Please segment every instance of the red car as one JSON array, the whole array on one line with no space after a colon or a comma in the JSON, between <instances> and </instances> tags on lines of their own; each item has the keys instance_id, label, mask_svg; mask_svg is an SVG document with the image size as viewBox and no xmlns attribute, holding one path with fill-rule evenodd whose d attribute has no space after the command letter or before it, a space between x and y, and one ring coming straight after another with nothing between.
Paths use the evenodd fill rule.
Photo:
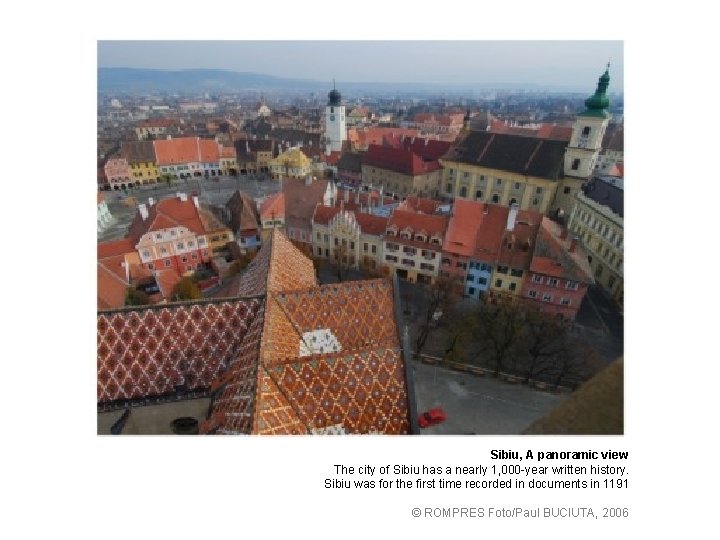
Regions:
<instances>
[{"instance_id":1,"label":"red car","mask_svg":"<svg viewBox=\"0 0 720 540\"><path fill-rule=\"evenodd\" d=\"M421 414L418 419L418 423L420 428L426 428L430 426L439 424L443 422L448 418L445 412L442 408L433 408L428 411Z\"/></svg>"}]
</instances>

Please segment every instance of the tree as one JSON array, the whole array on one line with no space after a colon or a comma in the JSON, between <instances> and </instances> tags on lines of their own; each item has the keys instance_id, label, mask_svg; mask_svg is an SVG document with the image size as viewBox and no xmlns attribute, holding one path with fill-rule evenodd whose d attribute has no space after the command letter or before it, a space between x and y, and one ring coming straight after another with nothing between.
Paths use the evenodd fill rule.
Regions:
<instances>
[{"instance_id":1,"label":"tree","mask_svg":"<svg viewBox=\"0 0 720 540\"><path fill-rule=\"evenodd\" d=\"M537 310L528 310L526 314L526 322L527 352L529 356L524 379L526 384L540 373L551 369L564 359L569 350L568 331L567 324L553 316Z\"/></svg>"},{"instance_id":2,"label":"tree","mask_svg":"<svg viewBox=\"0 0 720 540\"><path fill-rule=\"evenodd\" d=\"M446 277L440 276L428 287L422 289L426 301L424 314L419 327L415 345L415 355L419 356L422 350L425 345L434 325L437 321L439 314L446 313L450 308L456 296L452 280Z\"/></svg>"},{"instance_id":3,"label":"tree","mask_svg":"<svg viewBox=\"0 0 720 540\"><path fill-rule=\"evenodd\" d=\"M486 350L490 352L496 375L507 369L506 362L510 359L516 364L517 358L517 353L521 350L524 339L524 314L520 306L509 300L501 300L493 304L489 303L483 303L477 313L478 335Z\"/></svg>"},{"instance_id":4,"label":"tree","mask_svg":"<svg viewBox=\"0 0 720 540\"><path fill-rule=\"evenodd\" d=\"M125 300L125 306L136 306L147 305L150 303L148 295L143 291L136 289L133 285L127 289Z\"/></svg>"},{"instance_id":5,"label":"tree","mask_svg":"<svg viewBox=\"0 0 720 540\"><path fill-rule=\"evenodd\" d=\"M175 286L172 293L172 300L193 300L202 298L202 294L199 286L195 283L191 277L183 277Z\"/></svg>"}]
</instances>

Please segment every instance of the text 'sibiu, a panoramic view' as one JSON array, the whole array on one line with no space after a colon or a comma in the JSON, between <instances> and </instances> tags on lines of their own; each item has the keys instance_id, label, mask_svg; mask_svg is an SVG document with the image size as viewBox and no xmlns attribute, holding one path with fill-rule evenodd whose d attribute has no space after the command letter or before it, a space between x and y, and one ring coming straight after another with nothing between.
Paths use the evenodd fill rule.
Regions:
<instances>
[{"instance_id":1,"label":"text 'sibiu, a panoramic view'","mask_svg":"<svg viewBox=\"0 0 720 540\"><path fill-rule=\"evenodd\" d=\"M623 434L623 200L624 180L622 42L565 42L573 60L563 72L542 69L543 42L436 42L437 53L422 66L413 61L413 50L431 42L327 42L343 61L316 59L305 67L283 61L277 47L310 51L318 42L177 42L178 58L153 56L159 42L148 42L142 64L134 55L140 42L98 42L97 201L97 434L381 434L392 435ZM183 65L181 47L226 47L228 63ZM471 53L480 59L524 47L534 50L533 66L508 53L502 66L487 62L477 70L455 59ZM378 69L351 71L354 58ZM395 61L397 81L383 55Z\"/></svg>"}]
</instances>

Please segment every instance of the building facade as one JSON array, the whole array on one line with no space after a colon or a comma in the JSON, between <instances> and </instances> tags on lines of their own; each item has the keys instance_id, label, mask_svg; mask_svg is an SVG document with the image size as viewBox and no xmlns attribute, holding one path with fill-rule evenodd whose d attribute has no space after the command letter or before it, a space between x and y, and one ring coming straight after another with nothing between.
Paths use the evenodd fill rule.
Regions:
<instances>
[{"instance_id":1,"label":"building facade","mask_svg":"<svg viewBox=\"0 0 720 540\"><path fill-rule=\"evenodd\" d=\"M578 237L587 252L593 276L596 282L607 291L622 309L624 302L624 281L623 277L624 255L624 214L623 181L617 177L600 176L594 178L576 194L576 204L569 221L569 228L572 234Z\"/></svg>"},{"instance_id":2,"label":"building facade","mask_svg":"<svg viewBox=\"0 0 720 540\"><path fill-rule=\"evenodd\" d=\"M105 175L108 183L113 190L124 189L136 183L133 179L131 171L127 161L123 158L112 158L107 161L104 167Z\"/></svg>"}]
</instances>

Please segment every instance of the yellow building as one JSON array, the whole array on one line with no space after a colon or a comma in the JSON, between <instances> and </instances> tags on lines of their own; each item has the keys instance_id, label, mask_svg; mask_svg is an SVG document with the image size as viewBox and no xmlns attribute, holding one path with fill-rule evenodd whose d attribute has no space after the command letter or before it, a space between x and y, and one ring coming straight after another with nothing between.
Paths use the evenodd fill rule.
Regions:
<instances>
[{"instance_id":1,"label":"yellow building","mask_svg":"<svg viewBox=\"0 0 720 540\"><path fill-rule=\"evenodd\" d=\"M622 308L624 299L624 284L623 275L624 253L623 217L624 213L623 192L623 180L616 177L600 176L592 179L576 195L576 204L569 220L569 230L582 241L588 254L588 259L596 282L610 293L617 304Z\"/></svg>"},{"instance_id":2,"label":"yellow building","mask_svg":"<svg viewBox=\"0 0 720 540\"><path fill-rule=\"evenodd\" d=\"M447 197L455 197L504 205L518 204L520 210L530 210L565 218L570 214L575 202L575 195L591 176L598 158L603 136L609 120L609 100L606 93L610 78L607 69L599 80L595 94L585 101L586 109L577 116L569 141L523 135L477 131L466 131L440 161L444 167L440 193Z\"/></svg>"},{"instance_id":3,"label":"yellow building","mask_svg":"<svg viewBox=\"0 0 720 540\"><path fill-rule=\"evenodd\" d=\"M121 153L128 163L133 182L138 182L142 184L156 183L159 179L160 175L156 163L156 159L152 141L124 141L122 144Z\"/></svg>"},{"instance_id":4,"label":"yellow building","mask_svg":"<svg viewBox=\"0 0 720 540\"><path fill-rule=\"evenodd\" d=\"M291 148L275 158L270 160L268 164L271 172L274 179L289 178L304 178L312 172L312 163L308 157L298 148Z\"/></svg>"}]
</instances>

